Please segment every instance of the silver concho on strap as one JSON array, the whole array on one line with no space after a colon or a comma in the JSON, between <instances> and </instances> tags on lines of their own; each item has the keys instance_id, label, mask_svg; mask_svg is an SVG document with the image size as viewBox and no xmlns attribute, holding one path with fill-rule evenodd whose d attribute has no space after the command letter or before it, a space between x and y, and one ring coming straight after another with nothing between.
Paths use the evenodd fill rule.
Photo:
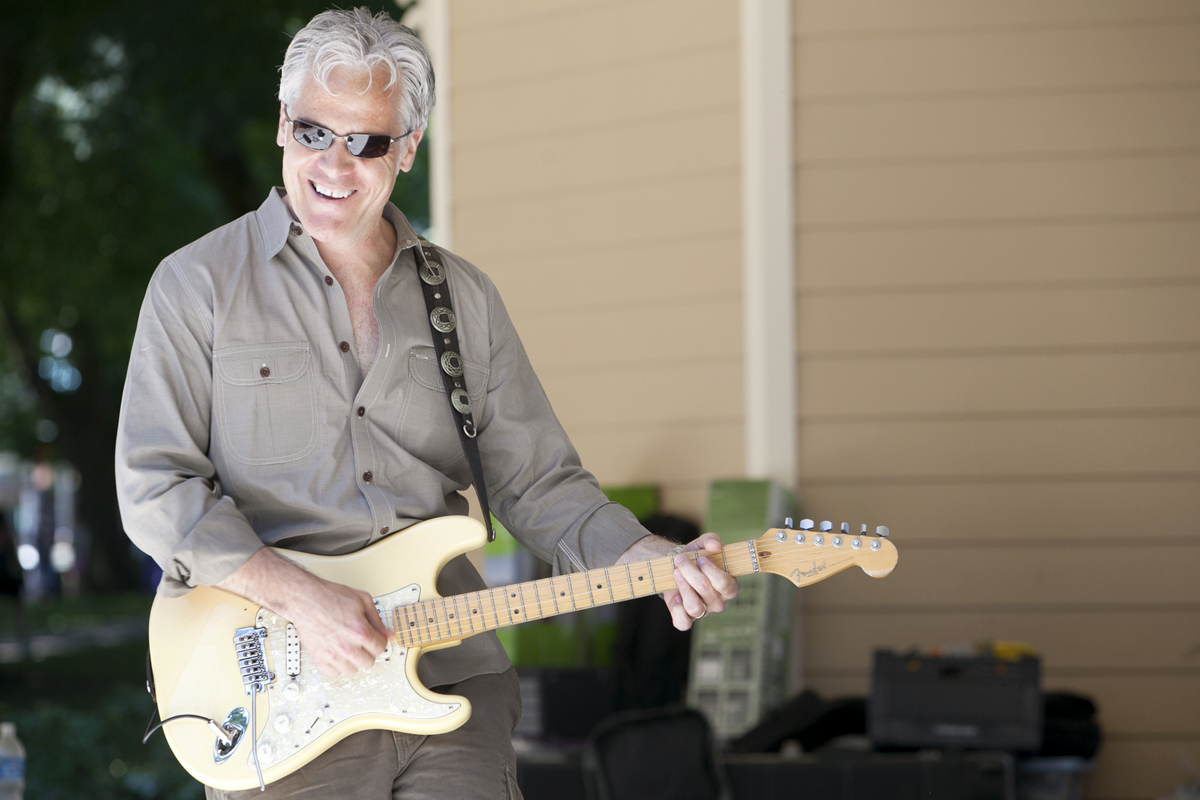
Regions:
<instances>
[{"instance_id":1,"label":"silver concho on strap","mask_svg":"<svg viewBox=\"0 0 1200 800\"><path fill-rule=\"evenodd\" d=\"M458 377L463 375L464 368L462 358L454 351L448 350L443 352L440 358L440 363L443 370L446 374L452 377Z\"/></svg>"},{"instance_id":2,"label":"silver concho on strap","mask_svg":"<svg viewBox=\"0 0 1200 800\"><path fill-rule=\"evenodd\" d=\"M427 284L434 286L444 283L446 276L445 268L438 261L424 261L419 268L419 273L422 280Z\"/></svg>"},{"instance_id":3,"label":"silver concho on strap","mask_svg":"<svg viewBox=\"0 0 1200 800\"><path fill-rule=\"evenodd\" d=\"M471 413L471 403L467 392L462 389L454 389L451 394L451 402L455 409L461 414L465 415Z\"/></svg>"},{"instance_id":4,"label":"silver concho on strap","mask_svg":"<svg viewBox=\"0 0 1200 800\"><path fill-rule=\"evenodd\" d=\"M453 331L456 326L456 317L452 310L446 307L439 306L434 308L430 316L431 322L434 328L440 332L445 333Z\"/></svg>"}]
</instances>

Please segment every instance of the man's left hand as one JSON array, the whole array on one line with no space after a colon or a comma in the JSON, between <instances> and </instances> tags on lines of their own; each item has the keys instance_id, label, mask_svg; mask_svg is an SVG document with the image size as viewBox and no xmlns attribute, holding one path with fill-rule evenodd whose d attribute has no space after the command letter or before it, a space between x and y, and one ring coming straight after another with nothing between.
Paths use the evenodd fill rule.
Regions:
<instances>
[{"instance_id":1,"label":"man's left hand","mask_svg":"<svg viewBox=\"0 0 1200 800\"><path fill-rule=\"evenodd\" d=\"M662 594L671 616L674 627L682 631L689 630L694 622L708 614L723 611L726 602L737 595L738 588L736 579L705 555L699 555L694 561L683 554L688 552L719 553L723 547L720 539L715 533L705 533L685 546L683 551L674 558L674 574L676 588ZM670 554L675 544L658 536L647 536L631 545L615 563L620 564L657 558Z\"/></svg>"}]
</instances>

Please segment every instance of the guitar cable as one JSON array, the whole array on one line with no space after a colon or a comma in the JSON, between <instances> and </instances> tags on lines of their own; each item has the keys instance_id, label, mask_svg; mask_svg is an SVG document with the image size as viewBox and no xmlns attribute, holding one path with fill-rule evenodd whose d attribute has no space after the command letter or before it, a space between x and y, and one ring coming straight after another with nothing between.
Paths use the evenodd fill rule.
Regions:
<instances>
[{"instance_id":1,"label":"guitar cable","mask_svg":"<svg viewBox=\"0 0 1200 800\"><path fill-rule=\"evenodd\" d=\"M149 649L146 658L146 666L147 674L146 687L154 705L154 708L141 744L145 745L153 734L170 722L185 719L195 719L205 722L224 747L228 747L233 743L232 732L228 731L213 719L198 714L177 714L153 724L158 712L157 702ZM257 695L265 689L259 681L251 685L254 693L251 704L251 747L260 791L266 792L257 750L257 725L256 721Z\"/></svg>"}]
</instances>

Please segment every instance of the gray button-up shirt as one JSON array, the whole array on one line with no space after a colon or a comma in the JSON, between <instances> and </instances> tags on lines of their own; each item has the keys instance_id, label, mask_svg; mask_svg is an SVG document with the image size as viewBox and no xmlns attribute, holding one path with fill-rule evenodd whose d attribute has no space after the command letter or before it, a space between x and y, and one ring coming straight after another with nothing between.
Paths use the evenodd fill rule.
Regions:
<instances>
[{"instance_id":1,"label":"gray button-up shirt","mask_svg":"<svg viewBox=\"0 0 1200 800\"><path fill-rule=\"evenodd\" d=\"M345 297L308 235L297 225L277 188L260 208L167 257L152 276L141 311L122 404L116 456L118 494L126 532L165 571L159 591L174 597L197 585L217 585L263 545L327 555L352 552L419 521L468 511L463 492L472 482L440 377L413 253L419 240L394 205L384 211L397 233L397 253L372 293L379 334L378 356L364 380L361 376ZM492 512L527 547L561 573L608 565L645 532L628 511L606 499L559 425L492 282L473 265L442 250L461 346ZM430 686L508 667L493 633L423 658L421 674ZM445 566L437 587L444 596L484 587L475 569L461 555Z\"/></svg>"}]
</instances>

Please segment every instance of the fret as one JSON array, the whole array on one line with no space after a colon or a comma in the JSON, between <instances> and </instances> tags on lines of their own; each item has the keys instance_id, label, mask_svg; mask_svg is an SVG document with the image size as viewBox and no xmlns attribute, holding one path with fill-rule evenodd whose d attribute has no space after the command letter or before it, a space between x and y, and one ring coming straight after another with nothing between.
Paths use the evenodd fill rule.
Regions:
<instances>
[{"instance_id":1,"label":"fret","mask_svg":"<svg viewBox=\"0 0 1200 800\"><path fill-rule=\"evenodd\" d=\"M415 625L410 615L411 606L405 605L403 608L403 614L406 625L405 629L409 636L409 646L413 646L416 642L416 635L417 631L413 630Z\"/></svg>"},{"instance_id":2,"label":"fret","mask_svg":"<svg viewBox=\"0 0 1200 800\"><path fill-rule=\"evenodd\" d=\"M535 602L537 603L538 615L540 619L546 615L542 611L540 596L538 589L538 583L541 581L534 581L532 584L534 590L535 596Z\"/></svg>"},{"instance_id":3,"label":"fret","mask_svg":"<svg viewBox=\"0 0 1200 800\"><path fill-rule=\"evenodd\" d=\"M455 607L454 611L448 613L447 627L448 632L452 626L450 620L453 620L457 623L460 636L462 633L461 621L458 619L457 608ZM447 611L446 606L447 598L443 597L441 603L442 601L443 612Z\"/></svg>"},{"instance_id":4,"label":"fret","mask_svg":"<svg viewBox=\"0 0 1200 800\"><path fill-rule=\"evenodd\" d=\"M441 639L441 633L440 626L438 625L436 609L432 602L427 602L422 604L424 608L424 617L429 625L433 626L432 631L435 639Z\"/></svg>"},{"instance_id":5,"label":"fret","mask_svg":"<svg viewBox=\"0 0 1200 800\"><path fill-rule=\"evenodd\" d=\"M509 594L508 587L506 587L501 591L504 595L504 610L509 613L504 614L504 620L502 623L498 618L496 621L496 627L512 624L512 603L509 602Z\"/></svg>"},{"instance_id":6,"label":"fret","mask_svg":"<svg viewBox=\"0 0 1200 800\"><path fill-rule=\"evenodd\" d=\"M608 586L609 598L610 603L615 603L616 601L613 591L611 580L607 566L603 568L605 578L605 582Z\"/></svg>"},{"instance_id":7,"label":"fret","mask_svg":"<svg viewBox=\"0 0 1200 800\"><path fill-rule=\"evenodd\" d=\"M488 591L487 596L492 600L492 615L496 620L496 624L491 627L500 627L500 609L496 607L496 590Z\"/></svg>"},{"instance_id":8,"label":"fret","mask_svg":"<svg viewBox=\"0 0 1200 800\"><path fill-rule=\"evenodd\" d=\"M474 626L476 617L480 617L480 621L482 625L482 618L479 614L479 609L481 606L481 594L478 590L475 594L474 608L471 609L470 620L471 620L472 632L474 632ZM480 629L486 630L486 625Z\"/></svg>"},{"instance_id":9,"label":"fret","mask_svg":"<svg viewBox=\"0 0 1200 800\"><path fill-rule=\"evenodd\" d=\"M594 595L592 591L592 570L584 573L585 580L587 581L587 587L591 605L590 607L596 607L596 603Z\"/></svg>"},{"instance_id":10,"label":"fret","mask_svg":"<svg viewBox=\"0 0 1200 800\"><path fill-rule=\"evenodd\" d=\"M452 607L452 611L450 618L454 620L458 628L459 635L463 637L463 632L461 616L458 606L458 600L457 596L451 596L449 599ZM447 598L443 598L443 602L444 604Z\"/></svg>"},{"instance_id":11,"label":"fret","mask_svg":"<svg viewBox=\"0 0 1200 800\"><path fill-rule=\"evenodd\" d=\"M632 573L628 564L624 565L626 572L626 578L629 585L631 598L638 597L636 591Z\"/></svg>"},{"instance_id":12,"label":"fret","mask_svg":"<svg viewBox=\"0 0 1200 800\"><path fill-rule=\"evenodd\" d=\"M557 589L554 584L555 578L552 576L549 580L551 591L551 596L554 606L555 614L557 615L562 613L559 607Z\"/></svg>"},{"instance_id":13,"label":"fret","mask_svg":"<svg viewBox=\"0 0 1200 800\"><path fill-rule=\"evenodd\" d=\"M571 601L571 609L573 612L578 610L578 607L575 595L575 591L572 582L572 574L565 575L567 586L567 591Z\"/></svg>"},{"instance_id":14,"label":"fret","mask_svg":"<svg viewBox=\"0 0 1200 800\"><path fill-rule=\"evenodd\" d=\"M528 584L520 583L511 588L516 588L515 597L518 604L513 616L511 614L511 622L515 624L526 619L533 619L529 615L527 600L524 593Z\"/></svg>"}]
</instances>

